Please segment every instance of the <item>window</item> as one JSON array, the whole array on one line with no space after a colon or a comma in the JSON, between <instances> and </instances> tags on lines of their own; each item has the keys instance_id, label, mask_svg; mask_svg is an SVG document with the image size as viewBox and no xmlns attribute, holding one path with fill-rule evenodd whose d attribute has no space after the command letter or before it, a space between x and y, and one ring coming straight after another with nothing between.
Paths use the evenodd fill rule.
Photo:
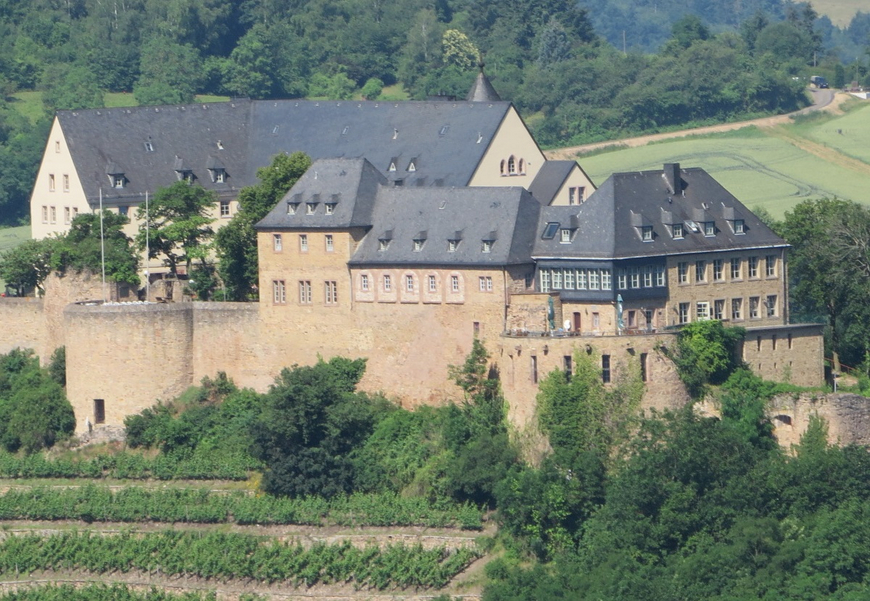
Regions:
<instances>
[{"instance_id":1,"label":"window","mask_svg":"<svg viewBox=\"0 0 870 601\"><path fill-rule=\"evenodd\" d=\"M581 269L576 271L576 288L579 290L585 290L587 287L587 273L585 269Z\"/></svg>"},{"instance_id":2,"label":"window","mask_svg":"<svg viewBox=\"0 0 870 601\"><path fill-rule=\"evenodd\" d=\"M666 285L665 272L664 266L659 265L655 267L656 285L658 287L663 287Z\"/></svg>"},{"instance_id":3,"label":"window","mask_svg":"<svg viewBox=\"0 0 870 601\"><path fill-rule=\"evenodd\" d=\"M273 234L273 250L276 252L281 252L283 247L282 240L282 234Z\"/></svg>"},{"instance_id":4,"label":"window","mask_svg":"<svg viewBox=\"0 0 870 601\"><path fill-rule=\"evenodd\" d=\"M457 275L453 275L452 277L451 275L451 286L452 292L457 293L460 291L460 287L459 278Z\"/></svg>"},{"instance_id":5,"label":"window","mask_svg":"<svg viewBox=\"0 0 870 601\"><path fill-rule=\"evenodd\" d=\"M653 325L653 310L649 309L645 309L644 312L645 324L648 329L652 329Z\"/></svg>"},{"instance_id":6,"label":"window","mask_svg":"<svg viewBox=\"0 0 870 601\"><path fill-rule=\"evenodd\" d=\"M316 208L316 203L306 203L306 215L311 215L315 214Z\"/></svg>"},{"instance_id":7,"label":"window","mask_svg":"<svg viewBox=\"0 0 870 601\"><path fill-rule=\"evenodd\" d=\"M391 277L390 275L384 275L383 278L383 283L384 291L387 292L391 292L392 290Z\"/></svg>"},{"instance_id":8,"label":"window","mask_svg":"<svg viewBox=\"0 0 870 601\"><path fill-rule=\"evenodd\" d=\"M65 225L70 223L70 218L71 212L69 207L64 207L64 221Z\"/></svg>"},{"instance_id":9,"label":"window","mask_svg":"<svg viewBox=\"0 0 870 601\"><path fill-rule=\"evenodd\" d=\"M287 214L290 215L295 215L298 209L298 204L300 203L288 203L287 206Z\"/></svg>"},{"instance_id":10,"label":"window","mask_svg":"<svg viewBox=\"0 0 870 601\"><path fill-rule=\"evenodd\" d=\"M379 252L382 252L387 250L389 246L390 240L388 239L379 239L379 243L378 248Z\"/></svg>"},{"instance_id":11,"label":"window","mask_svg":"<svg viewBox=\"0 0 870 601\"><path fill-rule=\"evenodd\" d=\"M573 290L575 286L574 271L573 269L565 269L564 272L564 280L563 285L565 290Z\"/></svg>"},{"instance_id":12,"label":"window","mask_svg":"<svg viewBox=\"0 0 870 601\"><path fill-rule=\"evenodd\" d=\"M551 287L555 290L562 290L562 269L552 269L551 272L551 280L552 278Z\"/></svg>"},{"instance_id":13,"label":"window","mask_svg":"<svg viewBox=\"0 0 870 601\"><path fill-rule=\"evenodd\" d=\"M704 236L709 237L715 236L715 222L703 222L704 230Z\"/></svg>"},{"instance_id":14,"label":"window","mask_svg":"<svg viewBox=\"0 0 870 601\"><path fill-rule=\"evenodd\" d=\"M48 178L49 186L49 191L54 193L55 189L55 175L53 174L49 174Z\"/></svg>"},{"instance_id":15,"label":"window","mask_svg":"<svg viewBox=\"0 0 870 601\"><path fill-rule=\"evenodd\" d=\"M630 276L631 288L635 289L640 287L640 272L638 267L632 267L630 271Z\"/></svg>"},{"instance_id":16,"label":"window","mask_svg":"<svg viewBox=\"0 0 870 601\"><path fill-rule=\"evenodd\" d=\"M610 355L602 355L601 363L602 367L602 382L606 384L611 382L611 359Z\"/></svg>"},{"instance_id":17,"label":"window","mask_svg":"<svg viewBox=\"0 0 870 601\"><path fill-rule=\"evenodd\" d=\"M749 278L758 278L758 257L754 256L750 256L748 260L749 264Z\"/></svg>"},{"instance_id":18,"label":"window","mask_svg":"<svg viewBox=\"0 0 870 601\"><path fill-rule=\"evenodd\" d=\"M715 259L713 262L713 277L714 281L724 281L723 259Z\"/></svg>"},{"instance_id":19,"label":"window","mask_svg":"<svg viewBox=\"0 0 870 601\"><path fill-rule=\"evenodd\" d=\"M759 311L760 297L749 297L749 319L755 319L759 318Z\"/></svg>"},{"instance_id":20,"label":"window","mask_svg":"<svg viewBox=\"0 0 870 601\"><path fill-rule=\"evenodd\" d=\"M742 298L736 298L732 299L731 306L731 320L742 320Z\"/></svg>"},{"instance_id":21,"label":"window","mask_svg":"<svg viewBox=\"0 0 870 601\"><path fill-rule=\"evenodd\" d=\"M517 174L516 165L516 161L515 159L512 155L508 160L508 174L511 175L515 175Z\"/></svg>"},{"instance_id":22,"label":"window","mask_svg":"<svg viewBox=\"0 0 870 601\"><path fill-rule=\"evenodd\" d=\"M543 268L540 272L540 284L541 292L550 292L550 271Z\"/></svg>"},{"instance_id":23,"label":"window","mask_svg":"<svg viewBox=\"0 0 870 601\"><path fill-rule=\"evenodd\" d=\"M688 283L688 262L679 262L677 268L678 266L678 279L679 283L683 284Z\"/></svg>"},{"instance_id":24,"label":"window","mask_svg":"<svg viewBox=\"0 0 870 601\"><path fill-rule=\"evenodd\" d=\"M592 312L592 324L593 330L598 330L600 327L600 313L596 312Z\"/></svg>"},{"instance_id":25,"label":"window","mask_svg":"<svg viewBox=\"0 0 870 601\"><path fill-rule=\"evenodd\" d=\"M776 317L777 313L777 295L768 295L766 301L766 313L767 317Z\"/></svg>"},{"instance_id":26,"label":"window","mask_svg":"<svg viewBox=\"0 0 870 601\"><path fill-rule=\"evenodd\" d=\"M612 279L610 270L601 270L601 290L612 290Z\"/></svg>"},{"instance_id":27,"label":"window","mask_svg":"<svg viewBox=\"0 0 870 601\"><path fill-rule=\"evenodd\" d=\"M649 382L648 367L648 353L641 353L640 358L641 378L643 382Z\"/></svg>"},{"instance_id":28,"label":"window","mask_svg":"<svg viewBox=\"0 0 870 601\"><path fill-rule=\"evenodd\" d=\"M492 247L492 241L491 241L486 240L482 242L482 252L485 253L491 253Z\"/></svg>"},{"instance_id":29,"label":"window","mask_svg":"<svg viewBox=\"0 0 870 601\"><path fill-rule=\"evenodd\" d=\"M568 204L573 205L577 204L577 187L569 187L568 192Z\"/></svg>"},{"instance_id":30,"label":"window","mask_svg":"<svg viewBox=\"0 0 870 601\"><path fill-rule=\"evenodd\" d=\"M226 200L222 200L220 203L220 217L230 217L230 201Z\"/></svg>"},{"instance_id":31,"label":"window","mask_svg":"<svg viewBox=\"0 0 870 601\"><path fill-rule=\"evenodd\" d=\"M114 188L119 189L124 188L125 180L124 176L121 174L117 175L112 175L112 184ZM193 179L192 173L186 174L184 179L189 183L192 183Z\"/></svg>"},{"instance_id":32,"label":"window","mask_svg":"<svg viewBox=\"0 0 870 601\"><path fill-rule=\"evenodd\" d=\"M628 320L627 321L627 328L637 328L637 312L634 310L628 310L627 313Z\"/></svg>"},{"instance_id":33,"label":"window","mask_svg":"<svg viewBox=\"0 0 870 601\"><path fill-rule=\"evenodd\" d=\"M765 258L765 267L766 277L771 278L776 276L776 255L767 255Z\"/></svg>"},{"instance_id":34,"label":"window","mask_svg":"<svg viewBox=\"0 0 870 601\"><path fill-rule=\"evenodd\" d=\"M741 259L736 257L730 259L731 271L731 280L738 280L742 279L742 270Z\"/></svg>"},{"instance_id":35,"label":"window","mask_svg":"<svg viewBox=\"0 0 870 601\"><path fill-rule=\"evenodd\" d=\"M362 274L360 277L360 286L361 290L365 292L369 291L369 276L366 274Z\"/></svg>"},{"instance_id":36,"label":"window","mask_svg":"<svg viewBox=\"0 0 870 601\"><path fill-rule=\"evenodd\" d=\"M710 319L710 312L709 302L702 301L696 303L696 319L699 321L705 321Z\"/></svg>"},{"instance_id":37,"label":"window","mask_svg":"<svg viewBox=\"0 0 870 601\"><path fill-rule=\"evenodd\" d=\"M78 214L79 211L77 207L72 207L72 218L75 219L78 215Z\"/></svg>"},{"instance_id":38,"label":"window","mask_svg":"<svg viewBox=\"0 0 870 601\"><path fill-rule=\"evenodd\" d=\"M533 355L531 357L531 365L530 374L531 380L533 384L538 384L538 372L537 357Z\"/></svg>"},{"instance_id":39,"label":"window","mask_svg":"<svg viewBox=\"0 0 870 601\"><path fill-rule=\"evenodd\" d=\"M56 153L60 153L61 151L61 145L59 140L55 141L55 151Z\"/></svg>"},{"instance_id":40,"label":"window","mask_svg":"<svg viewBox=\"0 0 870 601\"><path fill-rule=\"evenodd\" d=\"M706 282L706 261L701 260L696 262L695 267L695 278L696 282Z\"/></svg>"},{"instance_id":41,"label":"window","mask_svg":"<svg viewBox=\"0 0 870 601\"><path fill-rule=\"evenodd\" d=\"M127 216L129 212L129 206L123 205L122 205L118 207L118 212L120 215Z\"/></svg>"},{"instance_id":42,"label":"window","mask_svg":"<svg viewBox=\"0 0 870 601\"><path fill-rule=\"evenodd\" d=\"M652 226L643 226L641 229L641 234L643 242L648 242L653 241L653 230Z\"/></svg>"},{"instance_id":43,"label":"window","mask_svg":"<svg viewBox=\"0 0 870 601\"><path fill-rule=\"evenodd\" d=\"M325 305L333 305L337 304L337 282L333 281L325 281Z\"/></svg>"},{"instance_id":44,"label":"window","mask_svg":"<svg viewBox=\"0 0 870 601\"><path fill-rule=\"evenodd\" d=\"M653 275L651 266L645 266L643 269L643 287L647 288L653 286Z\"/></svg>"},{"instance_id":45,"label":"window","mask_svg":"<svg viewBox=\"0 0 870 601\"><path fill-rule=\"evenodd\" d=\"M405 277L406 291L409 292L414 292L414 276L412 275L406 275Z\"/></svg>"},{"instance_id":46,"label":"window","mask_svg":"<svg viewBox=\"0 0 870 601\"><path fill-rule=\"evenodd\" d=\"M326 252L334 252L334 240L332 234L325 234L325 248Z\"/></svg>"},{"instance_id":47,"label":"window","mask_svg":"<svg viewBox=\"0 0 870 601\"><path fill-rule=\"evenodd\" d=\"M627 289L628 285L628 274L624 268L617 271L617 287L619 290L623 290Z\"/></svg>"},{"instance_id":48,"label":"window","mask_svg":"<svg viewBox=\"0 0 870 601\"><path fill-rule=\"evenodd\" d=\"M745 233L745 224L744 220L740 219L735 219L733 223L733 228L735 234L741 235Z\"/></svg>"},{"instance_id":49,"label":"window","mask_svg":"<svg viewBox=\"0 0 870 601\"><path fill-rule=\"evenodd\" d=\"M771 343L772 341L772 350L776 351L777 341L777 337L774 333L772 336Z\"/></svg>"},{"instance_id":50,"label":"window","mask_svg":"<svg viewBox=\"0 0 870 601\"><path fill-rule=\"evenodd\" d=\"M679 304L679 323L684 324L689 322L689 315L690 305L687 301Z\"/></svg>"},{"instance_id":51,"label":"window","mask_svg":"<svg viewBox=\"0 0 870 601\"><path fill-rule=\"evenodd\" d=\"M488 276L481 276L479 279L479 285L480 291L485 292L491 292L493 288L493 284L492 277Z\"/></svg>"},{"instance_id":52,"label":"window","mask_svg":"<svg viewBox=\"0 0 870 601\"><path fill-rule=\"evenodd\" d=\"M588 282L590 290L599 290L599 270L595 269L590 269L588 272Z\"/></svg>"},{"instance_id":53,"label":"window","mask_svg":"<svg viewBox=\"0 0 870 601\"><path fill-rule=\"evenodd\" d=\"M325 213L326 215L330 215L334 214L336 203L326 203L325 206Z\"/></svg>"},{"instance_id":54,"label":"window","mask_svg":"<svg viewBox=\"0 0 870 601\"><path fill-rule=\"evenodd\" d=\"M93 399L94 419L94 424L101 424L105 423L105 404L104 399Z\"/></svg>"},{"instance_id":55,"label":"window","mask_svg":"<svg viewBox=\"0 0 870 601\"><path fill-rule=\"evenodd\" d=\"M55 222L56 224L56 207L51 205L50 210L50 223L54 224Z\"/></svg>"},{"instance_id":56,"label":"window","mask_svg":"<svg viewBox=\"0 0 870 601\"><path fill-rule=\"evenodd\" d=\"M299 236L300 252L308 252L308 238L307 234L300 234Z\"/></svg>"},{"instance_id":57,"label":"window","mask_svg":"<svg viewBox=\"0 0 870 601\"><path fill-rule=\"evenodd\" d=\"M448 252L455 252L457 249L459 244L459 240L458 240L452 239L454 240L448 240Z\"/></svg>"},{"instance_id":58,"label":"window","mask_svg":"<svg viewBox=\"0 0 870 601\"><path fill-rule=\"evenodd\" d=\"M475 337L479 336L480 332L480 322L474 320L473 325L473 334Z\"/></svg>"},{"instance_id":59,"label":"window","mask_svg":"<svg viewBox=\"0 0 870 601\"><path fill-rule=\"evenodd\" d=\"M724 320L725 300L724 299L720 300L714 300L714 307L713 318L720 321Z\"/></svg>"},{"instance_id":60,"label":"window","mask_svg":"<svg viewBox=\"0 0 870 601\"><path fill-rule=\"evenodd\" d=\"M274 304L282 304L286 303L286 289L284 280L273 280L273 300Z\"/></svg>"},{"instance_id":61,"label":"window","mask_svg":"<svg viewBox=\"0 0 870 601\"><path fill-rule=\"evenodd\" d=\"M44 223L48 223L48 206L44 205L42 207L42 222Z\"/></svg>"},{"instance_id":62,"label":"window","mask_svg":"<svg viewBox=\"0 0 870 601\"><path fill-rule=\"evenodd\" d=\"M429 275L428 278L428 286L429 292L433 293L437 291L437 283L436 276L434 275Z\"/></svg>"},{"instance_id":63,"label":"window","mask_svg":"<svg viewBox=\"0 0 870 601\"><path fill-rule=\"evenodd\" d=\"M416 239L414 240L413 241L413 248L414 252L420 252L422 249L424 244L424 240L420 239Z\"/></svg>"},{"instance_id":64,"label":"window","mask_svg":"<svg viewBox=\"0 0 870 601\"><path fill-rule=\"evenodd\" d=\"M144 143L144 144L146 152L154 152L154 147L152 142L148 141Z\"/></svg>"},{"instance_id":65,"label":"window","mask_svg":"<svg viewBox=\"0 0 870 601\"><path fill-rule=\"evenodd\" d=\"M557 222L548 222L545 227L545 229L542 235L542 239L553 239L558 229L560 224Z\"/></svg>"},{"instance_id":66,"label":"window","mask_svg":"<svg viewBox=\"0 0 870 601\"><path fill-rule=\"evenodd\" d=\"M62 179L63 177L63 191L65 192L69 192L70 190L70 179L68 174L63 174Z\"/></svg>"},{"instance_id":67,"label":"window","mask_svg":"<svg viewBox=\"0 0 870 601\"><path fill-rule=\"evenodd\" d=\"M560 243L571 243L571 234L572 234L571 230L563 227L560 231Z\"/></svg>"},{"instance_id":68,"label":"window","mask_svg":"<svg viewBox=\"0 0 870 601\"><path fill-rule=\"evenodd\" d=\"M680 239L684 238L683 224L673 224L672 229L673 239Z\"/></svg>"},{"instance_id":69,"label":"window","mask_svg":"<svg viewBox=\"0 0 870 601\"><path fill-rule=\"evenodd\" d=\"M563 368L567 379L570 380L572 376L572 355L563 355Z\"/></svg>"},{"instance_id":70,"label":"window","mask_svg":"<svg viewBox=\"0 0 870 601\"><path fill-rule=\"evenodd\" d=\"M214 173L215 181L217 183L225 183L226 179L226 172L222 169L216 169Z\"/></svg>"},{"instance_id":71,"label":"window","mask_svg":"<svg viewBox=\"0 0 870 601\"><path fill-rule=\"evenodd\" d=\"M311 305L311 280L299 280L299 305Z\"/></svg>"}]
</instances>

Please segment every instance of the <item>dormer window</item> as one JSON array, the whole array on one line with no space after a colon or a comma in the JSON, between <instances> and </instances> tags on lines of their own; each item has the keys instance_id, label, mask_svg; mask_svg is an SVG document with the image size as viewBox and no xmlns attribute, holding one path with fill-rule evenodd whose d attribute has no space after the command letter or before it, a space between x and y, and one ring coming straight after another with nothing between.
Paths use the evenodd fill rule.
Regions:
<instances>
[{"instance_id":1,"label":"dormer window","mask_svg":"<svg viewBox=\"0 0 870 601\"><path fill-rule=\"evenodd\" d=\"M570 243L572 238L572 230L567 228L562 228L560 231L560 242L564 244L565 243Z\"/></svg>"},{"instance_id":2,"label":"dormer window","mask_svg":"<svg viewBox=\"0 0 870 601\"><path fill-rule=\"evenodd\" d=\"M485 253L491 253L492 247L493 242L489 240L486 240L482 241L482 252Z\"/></svg>"},{"instance_id":3,"label":"dormer window","mask_svg":"<svg viewBox=\"0 0 870 601\"><path fill-rule=\"evenodd\" d=\"M326 215L330 215L334 214L336 203L325 203L325 213Z\"/></svg>"},{"instance_id":4,"label":"dormer window","mask_svg":"<svg viewBox=\"0 0 870 601\"><path fill-rule=\"evenodd\" d=\"M125 184L125 179L124 174L113 174L111 178L113 188L120 189L124 188Z\"/></svg>"},{"instance_id":5,"label":"dormer window","mask_svg":"<svg viewBox=\"0 0 870 601\"><path fill-rule=\"evenodd\" d=\"M703 223L704 233L705 237L711 237L715 236L715 222L709 221Z\"/></svg>"},{"instance_id":6,"label":"dormer window","mask_svg":"<svg viewBox=\"0 0 870 601\"><path fill-rule=\"evenodd\" d=\"M457 250L460 240L455 239L451 239L449 240L448 241L448 252L454 252Z\"/></svg>"},{"instance_id":7,"label":"dormer window","mask_svg":"<svg viewBox=\"0 0 870 601\"><path fill-rule=\"evenodd\" d=\"M415 252L419 252L422 250L425 241L421 239L414 239L413 242L413 249Z\"/></svg>"},{"instance_id":8,"label":"dormer window","mask_svg":"<svg viewBox=\"0 0 870 601\"><path fill-rule=\"evenodd\" d=\"M733 222L733 229L735 234L741 235L745 233L745 223L743 219L735 219Z\"/></svg>"},{"instance_id":9,"label":"dormer window","mask_svg":"<svg viewBox=\"0 0 870 601\"><path fill-rule=\"evenodd\" d=\"M185 181L188 183L193 183L195 177L192 170L176 170L177 179Z\"/></svg>"},{"instance_id":10,"label":"dormer window","mask_svg":"<svg viewBox=\"0 0 870 601\"><path fill-rule=\"evenodd\" d=\"M641 226L641 237L643 242L649 242L653 241L653 226Z\"/></svg>"},{"instance_id":11,"label":"dormer window","mask_svg":"<svg viewBox=\"0 0 870 601\"><path fill-rule=\"evenodd\" d=\"M316 210L317 204L318 203L306 203L306 215L314 215Z\"/></svg>"},{"instance_id":12,"label":"dormer window","mask_svg":"<svg viewBox=\"0 0 870 601\"><path fill-rule=\"evenodd\" d=\"M397 171L397 167L398 157L393 157L390 162L388 170L389 172L393 172Z\"/></svg>"},{"instance_id":13,"label":"dormer window","mask_svg":"<svg viewBox=\"0 0 870 601\"><path fill-rule=\"evenodd\" d=\"M416 158L412 158L410 162L407 169L408 172L415 172L416 170Z\"/></svg>"},{"instance_id":14,"label":"dormer window","mask_svg":"<svg viewBox=\"0 0 870 601\"><path fill-rule=\"evenodd\" d=\"M144 144L144 145L146 152L154 152L154 147L152 142L147 140Z\"/></svg>"},{"instance_id":15,"label":"dormer window","mask_svg":"<svg viewBox=\"0 0 870 601\"><path fill-rule=\"evenodd\" d=\"M390 241L389 239L379 239L379 243L378 250L382 252L387 250L389 245Z\"/></svg>"},{"instance_id":16,"label":"dormer window","mask_svg":"<svg viewBox=\"0 0 870 601\"><path fill-rule=\"evenodd\" d=\"M550 240L554 238L560 224L557 222L548 222L545 227L545 229L542 234L542 239Z\"/></svg>"},{"instance_id":17,"label":"dormer window","mask_svg":"<svg viewBox=\"0 0 870 601\"><path fill-rule=\"evenodd\" d=\"M299 205L299 203L288 203L287 206L287 214L290 215L295 215L298 209Z\"/></svg>"},{"instance_id":18,"label":"dormer window","mask_svg":"<svg viewBox=\"0 0 870 601\"><path fill-rule=\"evenodd\" d=\"M683 224L672 224L672 235L674 239L684 239L684 233Z\"/></svg>"}]
</instances>

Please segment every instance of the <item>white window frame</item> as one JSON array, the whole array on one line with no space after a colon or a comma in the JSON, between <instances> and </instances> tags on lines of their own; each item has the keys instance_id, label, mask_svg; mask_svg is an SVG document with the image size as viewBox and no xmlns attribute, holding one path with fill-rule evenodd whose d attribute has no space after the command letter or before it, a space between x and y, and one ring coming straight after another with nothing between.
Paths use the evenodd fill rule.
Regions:
<instances>
[{"instance_id":1,"label":"white window frame","mask_svg":"<svg viewBox=\"0 0 870 601\"><path fill-rule=\"evenodd\" d=\"M408 273L405 277L405 288L407 292L414 293L414 276Z\"/></svg>"},{"instance_id":2,"label":"white window frame","mask_svg":"<svg viewBox=\"0 0 870 601\"><path fill-rule=\"evenodd\" d=\"M432 293L437 292L437 279L435 275L429 275L428 278L428 288L430 293Z\"/></svg>"},{"instance_id":3,"label":"white window frame","mask_svg":"<svg viewBox=\"0 0 870 601\"><path fill-rule=\"evenodd\" d=\"M273 248L274 252L282 252L283 248L282 235L280 234L273 234Z\"/></svg>"},{"instance_id":4,"label":"white window frame","mask_svg":"<svg viewBox=\"0 0 870 601\"><path fill-rule=\"evenodd\" d=\"M326 252L334 252L334 239L332 234L325 234L325 248Z\"/></svg>"},{"instance_id":5,"label":"white window frame","mask_svg":"<svg viewBox=\"0 0 870 601\"><path fill-rule=\"evenodd\" d=\"M391 277L388 273L383 276L383 283L384 291L387 292L391 292L392 290L392 286Z\"/></svg>"},{"instance_id":6,"label":"white window frame","mask_svg":"<svg viewBox=\"0 0 870 601\"><path fill-rule=\"evenodd\" d=\"M300 252L304 253L308 252L308 238L307 234L300 234L299 237Z\"/></svg>"},{"instance_id":7,"label":"white window frame","mask_svg":"<svg viewBox=\"0 0 870 601\"><path fill-rule=\"evenodd\" d=\"M360 277L360 287L362 291L367 292L369 291L369 276L366 274L361 274Z\"/></svg>"},{"instance_id":8,"label":"white window frame","mask_svg":"<svg viewBox=\"0 0 870 601\"><path fill-rule=\"evenodd\" d=\"M451 275L451 288L453 293L457 293L460 292L460 287L459 276L455 275Z\"/></svg>"}]
</instances>

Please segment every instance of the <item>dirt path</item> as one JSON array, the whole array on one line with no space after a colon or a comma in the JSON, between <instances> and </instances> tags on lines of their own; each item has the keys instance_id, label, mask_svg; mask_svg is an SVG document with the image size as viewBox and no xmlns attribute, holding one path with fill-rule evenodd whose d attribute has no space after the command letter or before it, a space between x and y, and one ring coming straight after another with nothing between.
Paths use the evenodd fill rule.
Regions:
<instances>
[{"instance_id":1,"label":"dirt path","mask_svg":"<svg viewBox=\"0 0 870 601\"><path fill-rule=\"evenodd\" d=\"M573 160L580 154L608 147L619 148L629 148L642 146L658 141L697 135L738 130L750 126L754 126L762 128L771 128L789 123L792 116L819 110L831 112L839 112L841 104L850 98L850 95L841 93L835 94L828 90L810 90L814 103L809 107L793 113L744 121L650 135L549 150L544 153L549 160Z\"/></svg>"}]
</instances>

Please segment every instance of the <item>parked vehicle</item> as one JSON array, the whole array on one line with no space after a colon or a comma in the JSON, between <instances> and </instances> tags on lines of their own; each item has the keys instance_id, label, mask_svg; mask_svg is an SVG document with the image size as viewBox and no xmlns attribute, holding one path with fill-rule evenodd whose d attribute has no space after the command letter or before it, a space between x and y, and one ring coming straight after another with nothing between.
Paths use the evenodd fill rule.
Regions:
<instances>
[{"instance_id":1,"label":"parked vehicle","mask_svg":"<svg viewBox=\"0 0 870 601\"><path fill-rule=\"evenodd\" d=\"M810 83L819 89L825 89L829 88L829 85L825 78L821 76L812 76L810 79Z\"/></svg>"}]
</instances>

